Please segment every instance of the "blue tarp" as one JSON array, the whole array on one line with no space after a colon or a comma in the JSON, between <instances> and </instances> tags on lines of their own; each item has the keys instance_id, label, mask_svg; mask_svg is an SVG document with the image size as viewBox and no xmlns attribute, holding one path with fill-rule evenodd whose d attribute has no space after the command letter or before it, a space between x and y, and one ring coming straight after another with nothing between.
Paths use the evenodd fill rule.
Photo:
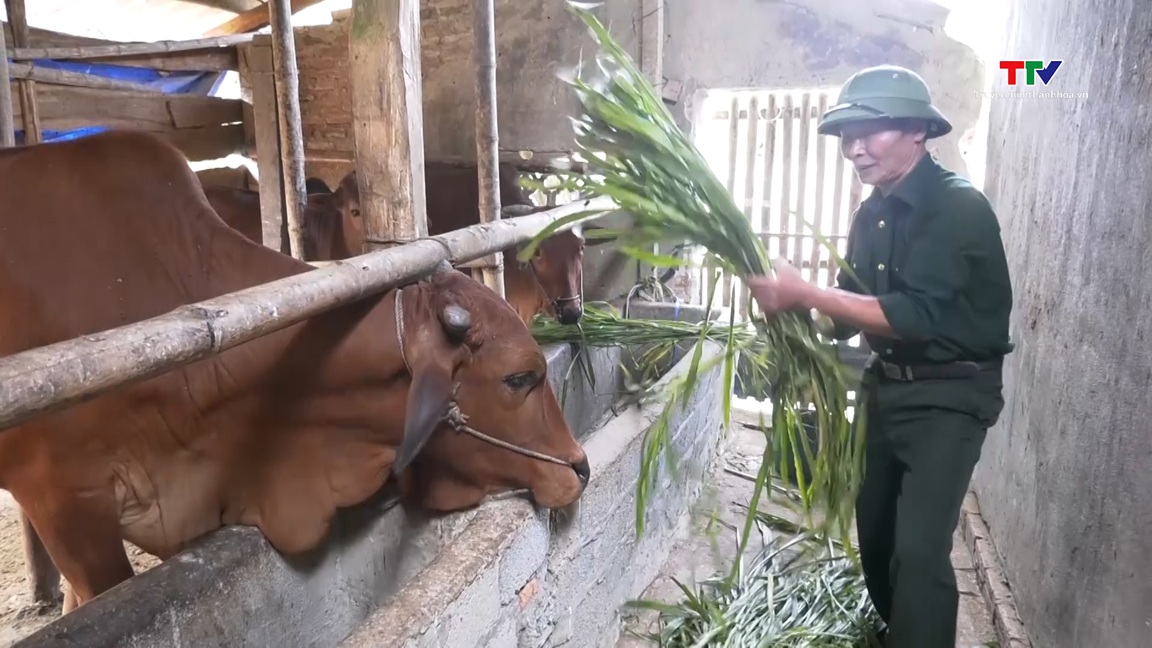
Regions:
<instances>
[{"instance_id":1,"label":"blue tarp","mask_svg":"<svg viewBox=\"0 0 1152 648\"><path fill-rule=\"evenodd\" d=\"M113 79L129 81L147 86L157 92L165 94L190 94L208 96L215 95L224 79L225 72L167 72L144 68L98 63L46 60L31 61L34 67L77 72ZM41 135L44 141L57 141L75 139L107 130L105 126L88 126L62 131L44 130ZM16 144L23 144L24 134L22 130L16 129Z\"/></svg>"}]
</instances>

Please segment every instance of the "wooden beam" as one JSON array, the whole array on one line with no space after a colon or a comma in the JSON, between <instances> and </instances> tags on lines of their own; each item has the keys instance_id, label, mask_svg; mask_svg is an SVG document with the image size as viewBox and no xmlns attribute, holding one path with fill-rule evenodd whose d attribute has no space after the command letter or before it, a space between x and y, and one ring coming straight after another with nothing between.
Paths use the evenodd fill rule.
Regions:
<instances>
[{"instance_id":1,"label":"wooden beam","mask_svg":"<svg viewBox=\"0 0 1152 648\"><path fill-rule=\"evenodd\" d=\"M495 36L493 0L472 0L473 24L473 60L475 71L475 123L477 164L479 192L479 215L481 223L499 222L501 205L499 187L499 142L497 110ZM504 282L503 254L495 254L482 269L483 283L502 297L505 295Z\"/></svg>"},{"instance_id":2,"label":"wooden beam","mask_svg":"<svg viewBox=\"0 0 1152 648\"><path fill-rule=\"evenodd\" d=\"M11 92L11 85L7 80L9 76L9 65L7 57L0 56L0 148L9 148L15 146L14 127L14 117L13 100ZM4 29L0 29L0 50L6 49Z\"/></svg>"},{"instance_id":3,"label":"wooden beam","mask_svg":"<svg viewBox=\"0 0 1152 648\"><path fill-rule=\"evenodd\" d=\"M256 150L261 155L256 155L262 221L263 242L266 247L283 252L288 252L287 228L283 208L283 186L275 84L273 77L272 51L270 42L264 37L241 49L240 55L252 93L253 128Z\"/></svg>"},{"instance_id":4,"label":"wooden beam","mask_svg":"<svg viewBox=\"0 0 1152 648\"><path fill-rule=\"evenodd\" d=\"M230 36L206 38L182 41L165 41L55 47L42 47L34 48L21 45L9 51L9 56L18 61L41 59L69 60L128 57L229 48L250 42L253 34L241 34Z\"/></svg>"},{"instance_id":5,"label":"wooden beam","mask_svg":"<svg viewBox=\"0 0 1152 648\"><path fill-rule=\"evenodd\" d=\"M271 19L269 6L262 6L241 14L204 34L210 37L245 33L258 30L269 25ZM296 13L321 2L323 0L291 0L291 14Z\"/></svg>"},{"instance_id":6,"label":"wooden beam","mask_svg":"<svg viewBox=\"0 0 1152 648\"><path fill-rule=\"evenodd\" d=\"M268 0L272 16L272 45L280 144L280 155L284 188L284 202L290 253L295 258L306 260L311 256L303 223L307 197L305 186L304 155L296 54L292 24L292 13L288 0Z\"/></svg>"},{"instance_id":7,"label":"wooden beam","mask_svg":"<svg viewBox=\"0 0 1152 648\"><path fill-rule=\"evenodd\" d=\"M165 132L179 129L203 127L242 122L243 117L240 100L194 95L171 95L107 90L66 86L40 86L38 100L44 128L52 130L62 130L99 124L111 127L128 127L154 132Z\"/></svg>"},{"instance_id":8,"label":"wooden beam","mask_svg":"<svg viewBox=\"0 0 1152 648\"><path fill-rule=\"evenodd\" d=\"M259 0L176 0L178 1L222 10L238 14L262 7L263 3Z\"/></svg>"},{"instance_id":9,"label":"wooden beam","mask_svg":"<svg viewBox=\"0 0 1152 648\"><path fill-rule=\"evenodd\" d=\"M40 68L24 63L14 63L9 66L11 78L18 79L24 79L58 85L113 90L122 90L149 93L156 93L154 89L144 84L102 77L85 73L49 68Z\"/></svg>"},{"instance_id":10,"label":"wooden beam","mask_svg":"<svg viewBox=\"0 0 1152 648\"><path fill-rule=\"evenodd\" d=\"M358 185L366 236L379 240L403 241L427 236L422 104L421 37L418 0L354 0L349 39L349 84L351 91Z\"/></svg>"},{"instance_id":11,"label":"wooden beam","mask_svg":"<svg viewBox=\"0 0 1152 648\"><path fill-rule=\"evenodd\" d=\"M35 81L23 79L18 82L21 106L24 140L25 145L40 143L42 139L42 133ZM6 4L8 17L12 26L13 42L16 47L23 47L28 44L29 36L29 31L24 0L5 0Z\"/></svg>"}]
</instances>

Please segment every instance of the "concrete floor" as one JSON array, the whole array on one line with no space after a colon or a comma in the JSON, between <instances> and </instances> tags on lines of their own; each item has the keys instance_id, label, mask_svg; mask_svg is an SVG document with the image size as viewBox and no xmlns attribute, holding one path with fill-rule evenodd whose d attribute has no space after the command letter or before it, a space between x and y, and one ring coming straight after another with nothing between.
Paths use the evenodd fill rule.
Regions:
<instances>
[{"instance_id":1,"label":"concrete floor","mask_svg":"<svg viewBox=\"0 0 1152 648\"><path fill-rule=\"evenodd\" d=\"M710 479L705 479L713 488L704 490L692 518L686 516L675 546L660 575L639 598L671 602L681 599L681 592L670 576L689 586L710 577L718 570L728 568L736 552L737 535L724 525L717 526L719 532L710 537L704 530L711 512L720 510L719 519L737 527L743 522L744 512L732 502L748 503L754 486L751 481L726 471L726 467L752 476L757 472L763 447L763 437L759 432L736 425L727 443L725 454L717 460ZM952 558L961 594L958 625L957 648L977 648L988 645L995 646L996 635L991 622L991 615L978 588L972 559L957 530ZM656 644L629 634L647 632L656 614L647 612L631 617L632 611L626 611L616 648L643 648ZM792 518L786 508L771 503L765 504L762 499L761 509Z\"/></svg>"}]
</instances>

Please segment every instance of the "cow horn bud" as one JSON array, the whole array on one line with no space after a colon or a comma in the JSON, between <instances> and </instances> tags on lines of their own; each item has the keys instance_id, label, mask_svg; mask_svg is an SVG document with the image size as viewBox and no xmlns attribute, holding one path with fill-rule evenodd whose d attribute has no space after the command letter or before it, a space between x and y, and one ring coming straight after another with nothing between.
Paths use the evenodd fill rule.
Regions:
<instances>
[{"instance_id":1,"label":"cow horn bud","mask_svg":"<svg viewBox=\"0 0 1152 648\"><path fill-rule=\"evenodd\" d=\"M456 270L448 260L441 260L434 268L432 272L433 275L439 274L447 272L452 272Z\"/></svg>"},{"instance_id":2,"label":"cow horn bud","mask_svg":"<svg viewBox=\"0 0 1152 648\"><path fill-rule=\"evenodd\" d=\"M462 340L470 328L471 322L470 314L466 309L454 304L449 304L444 307L441 313L441 321L446 331L458 340Z\"/></svg>"}]
</instances>

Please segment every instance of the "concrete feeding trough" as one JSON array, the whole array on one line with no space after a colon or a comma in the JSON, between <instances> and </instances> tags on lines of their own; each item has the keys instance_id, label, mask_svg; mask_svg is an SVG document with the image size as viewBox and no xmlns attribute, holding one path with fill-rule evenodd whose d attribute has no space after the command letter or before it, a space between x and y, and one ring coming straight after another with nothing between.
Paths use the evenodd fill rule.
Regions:
<instances>
[{"instance_id":1,"label":"concrete feeding trough","mask_svg":"<svg viewBox=\"0 0 1152 648\"><path fill-rule=\"evenodd\" d=\"M588 453L593 477L583 497L573 511L551 515L517 499L494 500L468 512L428 519L392 505L393 494L385 491L363 505L341 511L325 544L312 555L292 562L275 552L254 527L231 527L215 532L171 559L131 579L17 643L16 647L207 646L449 646L453 647L600 646L615 641L621 604L639 595L656 575L669 551L680 518L696 497L722 438L722 374L719 366L700 376L692 401L674 409L668 436L679 460L675 477L662 465L660 483L652 490L643 537L635 534L635 491L644 436L660 414L662 403L617 408L625 375L619 364L629 354L618 348L585 349L596 379L593 386L574 363L574 349L566 344L546 348L552 387L562 396L566 418ZM703 309L636 302L631 309L632 316L700 321ZM663 384L688 370L687 342L660 379ZM704 358L723 353L720 345L708 344Z\"/></svg>"}]
</instances>

